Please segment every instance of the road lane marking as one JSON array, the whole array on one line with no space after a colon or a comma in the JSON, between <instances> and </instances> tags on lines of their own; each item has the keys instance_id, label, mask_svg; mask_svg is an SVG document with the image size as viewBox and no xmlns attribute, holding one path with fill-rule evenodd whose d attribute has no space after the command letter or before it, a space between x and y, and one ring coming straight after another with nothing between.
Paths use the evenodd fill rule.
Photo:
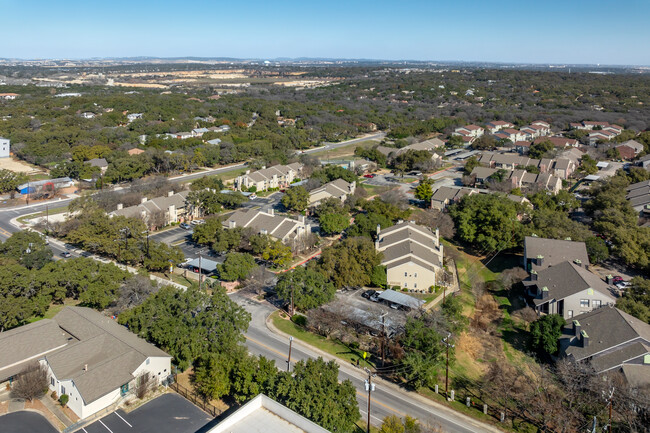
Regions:
<instances>
[{"instance_id":1,"label":"road lane marking","mask_svg":"<svg viewBox=\"0 0 650 433\"><path fill-rule=\"evenodd\" d=\"M106 426L101 420L97 420L111 433L113 433L111 429Z\"/></svg>"},{"instance_id":2,"label":"road lane marking","mask_svg":"<svg viewBox=\"0 0 650 433\"><path fill-rule=\"evenodd\" d=\"M256 344L265 348L270 351L279 355L283 357L287 356L286 354L278 351L248 336L245 338Z\"/></svg>"},{"instance_id":3,"label":"road lane marking","mask_svg":"<svg viewBox=\"0 0 650 433\"><path fill-rule=\"evenodd\" d=\"M116 412L114 412L115 414L116 415L130 427L133 428L133 426L122 417Z\"/></svg>"}]
</instances>

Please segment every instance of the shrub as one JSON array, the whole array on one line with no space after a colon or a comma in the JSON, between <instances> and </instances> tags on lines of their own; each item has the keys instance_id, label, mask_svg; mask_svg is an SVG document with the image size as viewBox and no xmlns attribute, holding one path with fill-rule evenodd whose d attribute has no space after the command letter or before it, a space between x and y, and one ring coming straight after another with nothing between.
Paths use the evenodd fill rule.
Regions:
<instances>
[{"instance_id":1,"label":"shrub","mask_svg":"<svg viewBox=\"0 0 650 433\"><path fill-rule=\"evenodd\" d=\"M57 399L58 401L58 395L55 390L51 394L51 398L56 401Z\"/></svg>"},{"instance_id":2,"label":"shrub","mask_svg":"<svg viewBox=\"0 0 650 433\"><path fill-rule=\"evenodd\" d=\"M306 327L307 323L307 317L303 315L297 314L295 314L291 319L295 324L302 327Z\"/></svg>"},{"instance_id":3,"label":"shrub","mask_svg":"<svg viewBox=\"0 0 650 433\"><path fill-rule=\"evenodd\" d=\"M59 398L58 400L61 405L61 406L65 407L67 404L69 400L69 396L66 394L62 394Z\"/></svg>"},{"instance_id":4,"label":"shrub","mask_svg":"<svg viewBox=\"0 0 650 433\"><path fill-rule=\"evenodd\" d=\"M394 287L393 285L391 289L395 291L399 291L400 290L400 286L395 285Z\"/></svg>"}]
</instances>

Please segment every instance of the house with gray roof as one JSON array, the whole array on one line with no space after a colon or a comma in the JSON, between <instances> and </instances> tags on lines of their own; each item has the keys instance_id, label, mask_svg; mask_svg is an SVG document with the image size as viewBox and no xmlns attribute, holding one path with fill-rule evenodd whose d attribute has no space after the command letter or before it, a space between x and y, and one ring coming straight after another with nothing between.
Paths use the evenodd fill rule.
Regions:
<instances>
[{"instance_id":1,"label":"house with gray roof","mask_svg":"<svg viewBox=\"0 0 650 433\"><path fill-rule=\"evenodd\" d=\"M142 200L140 204L124 208L122 204L118 204L116 210L109 213L109 217L120 216L139 218L151 229L159 228L174 223L179 223L191 220L200 217L199 208L191 206L187 202L187 197L190 191L184 191L177 193L171 191L165 196L148 200L145 196Z\"/></svg>"},{"instance_id":2,"label":"house with gray roof","mask_svg":"<svg viewBox=\"0 0 650 433\"><path fill-rule=\"evenodd\" d=\"M269 189L286 188L297 178L301 175L303 166L302 164L296 162L288 165L276 165L268 168L264 167L260 170L253 172L248 171L243 175L237 177L234 182L235 188L239 190L248 190L253 186L257 192L261 191L265 191Z\"/></svg>"},{"instance_id":3,"label":"house with gray roof","mask_svg":"<svg viewBox=\"0 0 650 433\"><path fill-rule=\"evenodd\" d=\"M538 271L532 271L529 279L523 282L533 297L532 301L538 314L558 314L568 319L580 314L585 313L605 305L614 305L616 301L610 290L609 286L601 278L587 270L579 261L570 262L565 261Z\"/></svg>"},{"instance_id":4,"label":"house with gray roof","mask_svg":"<svg viewBox=\"0 0 650 433\"><path fill-rule=\"evenodd\" d=\"M433 209L444 210L449 205L460 201L464 196L478 193L479 190L471 188L463 188L444 186L440 186L433 194L431 198L431 206Z\"/></svg>"},{"instance_id":5,"label":"house with gray roof","mask_svg":"<svg viewBox=\"0 0 650 433\"><path fill-rule=\"evenodd\" d=\"M252 228L256 233L267 235L284 243L289 243L311 232L311 227L305 223L305 216L300 216L298 220L278 215L277 216L272 208L267 212L260 209L249 209L245 210L239 210L228 217L223 223L224 228L234 228L238 227L247 228Z\"/></svg>"},{"instance_id":6,"label":"house with gray roof","mask_svg":"<svg viewBox=\"0 0 650 433\"><path fill-rule=\"evenodd\" d=\"M440 242L438 229L435 233L424 226L418 225L413 222L401 222L393 226L385 229L377 228L376 250L382 253L382 265L386 266L387 272L387 281L389 286L397 286L412 291L424 293L432 286L437 285L438 275L442 272L443 264L443 246Z\"/></svg>"},{"instance_id":7,"label":"house with gray roof","mask_svg":"<svg viewBox=\"0 0 650 433\"><path fill-rule=\"evenodd\" d=\"M597 373L603 373L614 371L621 371L631 385L639 387L650 387L650 325L614 307L603 307L575 317L564 329L560 342L561 353L575 361L588 361Z\"/></svg>"},{"instance_id":8,"label":"house with gray roof","mask_svg":"<svg viewBox=\"0 0 650 433\"><path fill-rule=\"evenodd\" d=\"M650 180L637 183L631 185L627 187L627 191L626 198L637 212L641 212L645 209L650 208Z\"/></svg>"},{"instance_id":9,"label":"house with gray roof","mask_svg":"<svg viewBox=\"0 0 650 433\"><path fill-rule=\"evenodd\" d=\"M12 348L0 352L0 381L14 376L30 363L37 361L47 368L50 382L48 387L59 395L67 394L69 398L68 406L76 415L83 419L119 401L135 387L142 374L148 373L152 385L157 385L171 374L171 356L130 332L114 320L88 308L66 306L52 319L46 319L1 333L0 342L4 348Z\"/></svg>"},{"instance_id":10,"label":"house with gray roof","mask_svg":"<svg viewBox=\"0 0 650 433\"><path fill-rule=\"evenodd\" d=\"M534 236L526 236L524 240L524 268L529 272L534 270L538 272L543 269L559 264L566 261L570 262L579 263L583 266L589 266L589 261L585 243L568 240L560 240L541 238Z\"/></svg>"},{"instance_id":11,"label":"house with gray roof","mask_svg":"<svg viewBox=\"0 0 650 433\"><path fill-rule=\"evenodd\" d=\"M354 194L356 187L356 182L349 183L342 179L338 179L325 184L309 192L309 207L312 208L318 206L324 200L331 198L339 199L342 203L346 200L348 196Z\"/></svg>"}]
</instances>

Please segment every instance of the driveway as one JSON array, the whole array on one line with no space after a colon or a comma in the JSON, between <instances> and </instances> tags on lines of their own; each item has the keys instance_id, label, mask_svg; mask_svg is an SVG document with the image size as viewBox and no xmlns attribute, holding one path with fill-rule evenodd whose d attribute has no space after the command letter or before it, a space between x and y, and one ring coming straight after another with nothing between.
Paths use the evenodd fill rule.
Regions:
<instances>
[{"instance_id":1,"label":"driveway","mask_svg":"<svg viewBox=\"0 0 650 433\"><path fill-rule=\"evenodd\" d=\"M83 428L78 432L89 433L195 433L212 421L211 417L179 395L170 393L161 396L128 414L121 410L114 412Z\"/></svg>"},{"instance_id":2,"label":"driveway","mask_svg":"<svg viewBox=\"0 0 650 433\"><path fill-rule=\"evenodd\" d=\"M36 412L28 411L19 411L0 416L0 433L58 433L58 430L52 426L48 420L42 415Z\"/></svg>"}]
</instances>

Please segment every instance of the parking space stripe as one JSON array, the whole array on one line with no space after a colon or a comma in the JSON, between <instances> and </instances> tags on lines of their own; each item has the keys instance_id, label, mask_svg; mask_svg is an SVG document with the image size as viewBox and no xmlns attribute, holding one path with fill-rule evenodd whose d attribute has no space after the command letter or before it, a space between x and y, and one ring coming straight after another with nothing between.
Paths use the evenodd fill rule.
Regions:
<instances>
[{"instance_id":1,"label":"parking space stripe","mask_svg":"<svg viewBox=\"0 0 650 433\"><path fill-rule=\"evenodd\" d=\"M113 431L105 425L102 421L103 420L97 420L111 433L113 433Z\"/></svg>"},{"instance_id":2,"label":"parking space stripe","mask_svg":"<svg viewBox=\"0 0 650 433\"><path fill-rule=\"evenodd\" d=\"M115 414L116 415L130 427L133 428L133 426L122 417L116 412L114 412Z\"/></svg>"},{"instance_id":3,"label":"parking space stripe","mask_svg":"<svg viewBox=\"0 0 650 433\"><path fill-rule=\"evenodd\" d=\"M85 428L82 427L82 430L86 433L88 433L86 429L85 431Z\"/></svg>"}]
</instances>

